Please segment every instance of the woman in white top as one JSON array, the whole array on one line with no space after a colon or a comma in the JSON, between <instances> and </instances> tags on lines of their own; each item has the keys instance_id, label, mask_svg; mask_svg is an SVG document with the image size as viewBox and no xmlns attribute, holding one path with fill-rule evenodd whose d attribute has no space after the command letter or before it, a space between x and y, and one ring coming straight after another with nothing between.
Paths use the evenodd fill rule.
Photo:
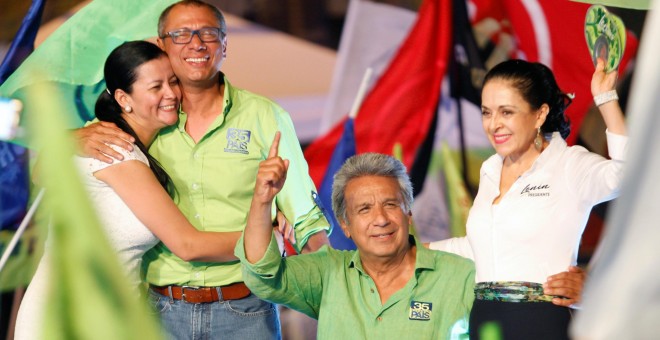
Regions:
<instances>
[{"instance_id":1,"label":"woman in white top","mask_svg":"<svg viewBox=\"0 0 660 340\"><path fill-rule=\"evenodd\" d=\"M576 263L580 239L592 207L601 202L613 199L618 195L625 155L624 150L627 142L624 117L618 104L615 90L616 72L605 74L603 61L599 61L592 79L591 91L607 126L606 133L611 161L578 146L569 147L564 140L571 130L563 110L572 102L559 88L551 71L545 65L518 60L510 60L495 66L486 76L482 93L482 117L483 129L497 153L484 162L481 168L479 189L467 221L467 237L430 243L432 249L454 252L474 260L476 267L475 301L470 318L471 339L477 339L482 323L493 321L498 322L504 339L568 339L567 328L571 317L570 308L550 304L554 296L544 295L542 285L550 275L559 272Z\"/></svg>"},{"instance_id":2,"label":"woman in white top","mask_svg":"<svg viewBox=\"0 0 660 340\"><path fill-rule=\"evenodd\" d=\"M97 100L95 111L98 120L112 122L135 138L132 152L116 148L125 158L121 161L115 160L111 165L91 158L76 157L75 161L80 170L94 206L109 241L116 251L131 283L136 290L140 281L139 272L143 254L160 240L179 257L187 261L214 261L225 262L237 259L233 255L234 246L241 232L202 232L193 227L178 209L168 193L171 189L169 177L146 150L160 129L177 122L181 92L167 55L156 45L143 41L126 42L113 50L106 61L104 71L107 88ZM48 246L21 304L16 324L15 339L42 339L41 329L43 308L49 280Z\"/></svg>"}]
</instances>

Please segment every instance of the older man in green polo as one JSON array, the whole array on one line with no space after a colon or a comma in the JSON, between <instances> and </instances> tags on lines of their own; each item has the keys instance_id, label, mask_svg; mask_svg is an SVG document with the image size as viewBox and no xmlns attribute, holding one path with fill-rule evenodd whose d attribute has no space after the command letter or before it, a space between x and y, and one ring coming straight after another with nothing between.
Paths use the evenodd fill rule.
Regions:
<instances>
[{"instance_id":1,"label":"older man in green polo","mask_svg":"<svg viewBox=\"0 0 660 340\"><path fill-rule=\"evenodd\" d=\"M389 156L378 154L363 154L350 158L335 176L333 187L333 208L344 233L354 241L357 247L357 251L339 251L325 247L315 253L286 258L281 257L272 232L271 207L275 196L284 183L289 162L277 157L277 136L267 160L260 165L247 226L236 248L236 253L243 265L244 280L253 293L262 298L298 310L318 320L318 339L394 339L398 338L443 339L466 337L470 306L473 300L474 266L471 261L452 254L428 250L408 232L411 221L412 187L403 163Z\"/></svg>"}]
</instances>

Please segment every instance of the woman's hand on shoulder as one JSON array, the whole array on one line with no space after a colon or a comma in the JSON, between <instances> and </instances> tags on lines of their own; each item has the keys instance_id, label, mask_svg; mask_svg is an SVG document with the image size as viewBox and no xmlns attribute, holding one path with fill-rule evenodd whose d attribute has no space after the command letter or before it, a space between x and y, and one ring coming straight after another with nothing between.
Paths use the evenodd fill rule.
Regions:
<instances>
[{"instance_id":1,"label":"woman's hand on shoulder","mask_svg":"<svg viewBox=\"0 0 660 340\"><path fill-rule=\"evenodd\" d=\"M116 145L132 152L133 147L131 142L134 142L134 138L119 128L114 123L106 122L98 122L73 131L81 156L90 157L106 163L114 163L112 158L122 160L123 156L111 148L108 144Z\"/></svg>"}]
</instances>

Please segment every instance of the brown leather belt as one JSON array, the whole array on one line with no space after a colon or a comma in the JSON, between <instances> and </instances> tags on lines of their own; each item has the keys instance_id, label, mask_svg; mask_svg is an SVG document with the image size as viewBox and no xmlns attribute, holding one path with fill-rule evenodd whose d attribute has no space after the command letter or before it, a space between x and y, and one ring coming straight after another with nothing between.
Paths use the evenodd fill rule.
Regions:
<instances>
[{"instance_id":1,"label":"brown leather belt","mask_svg":"<svg viewBox=\"0 0 660 340\"><path fill-rule=\"evenodd\" d=\"M236 283L219 287L202 287L180 286L173 285L169 286L158 286L150 285L150 289L159 294L178 300L182 300L189 303L207 303L220 301L217 289L219 288L222 294L222 300L237 300L247 297L251 292L243 282Z\"/></svg>"}]
</instances>

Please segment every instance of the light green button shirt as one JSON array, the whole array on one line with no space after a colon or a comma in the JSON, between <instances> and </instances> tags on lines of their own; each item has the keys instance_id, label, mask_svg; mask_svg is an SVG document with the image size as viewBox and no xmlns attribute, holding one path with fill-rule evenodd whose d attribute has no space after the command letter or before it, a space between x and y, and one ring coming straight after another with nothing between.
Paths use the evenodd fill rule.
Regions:
<instances>
[{"instance_id":1,"label":"light green button shirt","mask_svg":"<svg viewBox=\"0 0 660 340\"><path fill-rule=\"evenodd\" d=\"M242 237L238 243L235 252L243 264L244 281L254 294L263 299L290 307L318 320L318 339L467 339L469 314L474 297L474 266L472 261L452 254L429 250L424 247L417 247L416 255L415 274L405 286L390 297L386 303L382 305L374 282L362 267L358 251L340 251L325 247L314 253L281 258L273 237L267 252L261 260L254 264L246 262ZM411 244L421 244L411 237Z\"/></svg>"},{"instance_id":2,"label":"light green button shirt","mask_svg":"<svg viewBox=\"0 0 660 340\"><path fill-rule=\"evenodd\" d=\"M205 135L196 144L185 130L187 115L181 111L178 124L162 130L150 148L150 152L160 163L170 176L176 189L174 200L187 219L199 230L227 232L242 231L245 226L252 196L259 163L266 158L276 131L282 131L278 155L290 161L287 179L283 189L276 199L276 205L295 226L297 246L303 247L310 235L329 228L329 224L312 198L312 193L317 190L308 174L308 167L304 158L289 115L275 103L265 98L232 86L224 78L225 86L223 111L211 125ZM240 265L238 261L223 263L185 262L170 252L164 244L160 243L145 254L143 265L148 283L162 286L171 284L199 286L218 286L242 281Z\"/></svg>"}]
</instances>

